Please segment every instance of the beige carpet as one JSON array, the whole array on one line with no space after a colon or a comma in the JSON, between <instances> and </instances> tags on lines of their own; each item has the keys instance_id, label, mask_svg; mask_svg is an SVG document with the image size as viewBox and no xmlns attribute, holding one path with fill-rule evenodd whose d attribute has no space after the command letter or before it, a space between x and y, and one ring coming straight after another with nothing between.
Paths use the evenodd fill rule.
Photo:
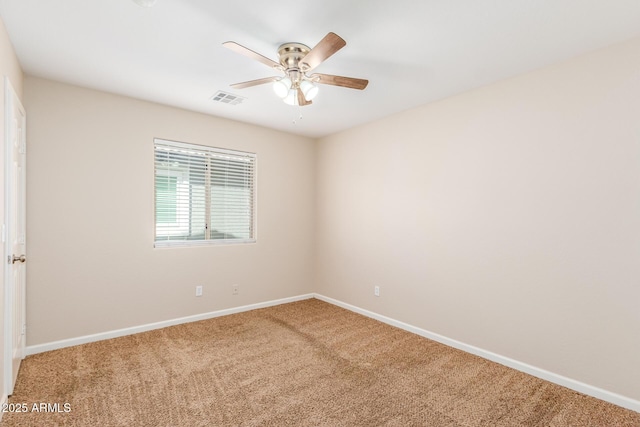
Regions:
<instances>
[{"instance_id":1,"label":"beige carpet","mask_svg":"<svg viewBox=\"0 0 640 427\"><path fill-rule=\"evenodd\" d=\"M298 302L30 356L24 360L11 404L27 406L28 413L4 413L2 426L316 426L640 426L640 414L598 400L448 347L317 300ZM33 412L33 403L59 403L48 408L62 412ZM70 405L71 412L64 412L66 403Z\"/></svg>"}]
</instances>

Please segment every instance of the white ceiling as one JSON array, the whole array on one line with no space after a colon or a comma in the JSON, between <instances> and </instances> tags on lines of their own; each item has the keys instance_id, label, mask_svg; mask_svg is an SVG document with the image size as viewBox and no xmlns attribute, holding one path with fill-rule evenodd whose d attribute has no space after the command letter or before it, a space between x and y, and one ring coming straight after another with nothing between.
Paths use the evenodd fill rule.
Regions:
<instances>
[{"instance_id":1,"label":"white ceiling","mask_svg":"<svg viewBox=\"0 0 640 427\"><path fill-rule=\"evenodd\" d=\"M128 0L0 0L0 12L23 69L27 74L79 85L314 137L323 136L525 72L640 35L640 0L271 0L216 1L212 0L158 0L153 8L143 8ZM232 40L277 61L277 47L284 42L301 42L312 47L330 30L345 38L348 44L314 71L369 79L369 86L363 91L323 85L312 106L296 107L286 106L267 85L238 90L229 88L230 84L277 74L264 65L222 47L224 41ZM233 106L211 101L211 96L220 89L247 98L242 104ZM292 123L301 112L303 118Z\"/></svg>"}]
</instances>

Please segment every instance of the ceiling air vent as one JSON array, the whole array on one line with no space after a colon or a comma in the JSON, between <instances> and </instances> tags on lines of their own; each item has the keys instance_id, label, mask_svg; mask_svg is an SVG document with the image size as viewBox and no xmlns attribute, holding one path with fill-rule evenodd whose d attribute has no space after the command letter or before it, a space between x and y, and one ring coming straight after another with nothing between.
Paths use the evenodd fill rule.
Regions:
<instances>
[{"instance_id":1,"label":"ceiling air vent","mask_svg":"<svg viewBox=\"0 0 640 427\"><path fill-rule=\"evenodd\" d=\"M214 101L223 103L231 105L237 105L247 98L245 98L235 95L221 91L218 91L210 98Z\"/></svg>"}]
</instances>

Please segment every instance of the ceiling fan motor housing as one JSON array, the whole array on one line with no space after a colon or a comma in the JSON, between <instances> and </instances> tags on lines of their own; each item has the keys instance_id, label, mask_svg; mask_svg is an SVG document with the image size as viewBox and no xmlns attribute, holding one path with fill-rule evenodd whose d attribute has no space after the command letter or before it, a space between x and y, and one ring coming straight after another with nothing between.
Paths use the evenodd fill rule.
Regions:
<instances>
[{"instance_id":1,"label":"ceiling fan motor housing","mask_svg":"<svg viewBox=\"0 0 640 427\"><path fill-rule=\"evenodd\" d=\"M312 50L306 45L299 43L284 43L278 49L278 53L279 61L283 68L285 73L286 73L293 83L299 83L304 76L304 67L302 61L305 56Z\"/></svg>"},{"instance_id":2,"label":"ceiling fan motor housing","mask_svg":"<svg viewBox=\"0 0 640 427\"><path fill-rule=\"evenodd\" d=\"M292 68L300 68L299 65L300 61L309 53L311 49L307 46L303 44L299 43L286 43L281 45L278 49L279 62L285 69Z\"/></svg>"}]
</instances>

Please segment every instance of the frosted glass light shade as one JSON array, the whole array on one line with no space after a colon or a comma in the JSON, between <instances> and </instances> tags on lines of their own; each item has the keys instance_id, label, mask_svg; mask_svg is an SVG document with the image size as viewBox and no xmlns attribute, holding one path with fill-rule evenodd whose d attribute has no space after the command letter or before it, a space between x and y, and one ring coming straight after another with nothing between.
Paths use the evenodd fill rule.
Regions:
<instances>
[{"instance_id":1,"label":"frosted glass light shade","mask_svg":"<svg viewBox=\"0 0 640 427\"><path fill-rule=\"evenodd\" d=\"M297 90L295 89L290 89L287 95L283 99L283 100L286 104L294 106L299 104L298 103L297 94Z\"/></svg>"},{"instance_id":2,"label":"frosted glass light shade","mask_svg":"<svg viewBox=\"0 0 640 427\"><path fill-rule=\"evenodd\" d=\"M273 87L275 94L281 98L285 98L288 94L291 87L291 81L288 77L284 77L274 82Z\"/></svg>"},{"instance_id":3,"label":"frosted glass light shade","mask_svg":"<svg viewBox=\"0 0 640 427\"><path fill-rule=\"evenodd\" d=\"M309 81L305 80L301 82L300 87L303 93L306 100L310 101L315 98L318 93L318 87Z\"/></svg>"}]
</instances>

